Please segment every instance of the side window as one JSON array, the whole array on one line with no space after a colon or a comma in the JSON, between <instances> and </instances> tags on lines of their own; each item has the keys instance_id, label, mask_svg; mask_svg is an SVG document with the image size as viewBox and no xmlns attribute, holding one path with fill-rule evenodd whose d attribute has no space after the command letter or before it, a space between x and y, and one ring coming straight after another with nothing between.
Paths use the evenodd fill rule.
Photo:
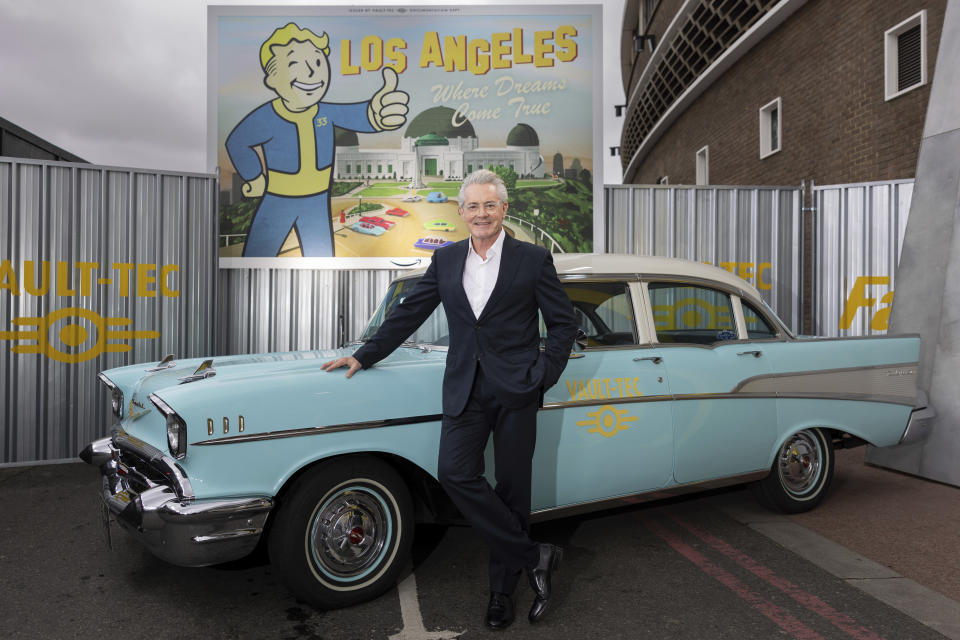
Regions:
<instances>
[{"instance_id":1,"label":"side window","mask_svg":"<svg viewBox=\"0 0 960 640\"><path fill-rule=\"evenodd\" d=\"M564 282L564 288L572 302L579 327L586 335L588 347L595 347L638 344L632 304L627 283L593 282ZM546 336L546 331L541 319L541 336Z\"/></svg>"},{"instance_id":2,"label":"side window","mask_svg":"<svg viewBox=\"0 0 960 640\"><path fill-rule=\"evenodd\" d=\"M777 338L777 331L765 320L762 314L757 311L755 307L746 301L741 299L742 306L748 339L762 339Z\"/></svg>"},{"instance_id":3,"label":"side window","mask_svg":"<svg viewBox=\"0 0 960 640\"><path fill-rule=\"evenodd\" d=\"M679 343L710 344L720 341L738 338L729 294L705 287L675 283L656 282L648 285L657 338L659 343Z\"/></svg>"}]
</instances>

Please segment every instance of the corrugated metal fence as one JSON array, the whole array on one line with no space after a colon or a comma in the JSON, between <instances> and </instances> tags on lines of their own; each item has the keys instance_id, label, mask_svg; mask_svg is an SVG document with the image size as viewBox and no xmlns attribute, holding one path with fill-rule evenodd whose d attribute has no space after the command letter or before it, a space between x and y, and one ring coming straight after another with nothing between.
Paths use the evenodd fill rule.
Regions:
<instances>
[{"instance_id":1,"label":"corrugated metal fence","mask_svg":"<svg viewBox=\"0 0 960 640\"><path fill-rule=\"evenodd\" d=\"M214 345L216 176L171 174L79 164L0 158L0 420L0 464L73 458L84 444L104 434L109 423L108 398L96 378L98 371L130 363L159 360L167 352L183 357L210 353Z\"/></svg>"},{"instance_id":2,"label":"corrugated metal fence","mask_svg":"<svg viewBox=\"0 0 960 640\"><path fill-rule=\"evenodd\" d=\"M329 348L359 336L389 281L401 271L250 269L216 269L216 177L208 175L183 175L73 164L0 158L0 365L0 464L72 458L85 443L103 434L109 421L107 397L96 380L97 371L129 363L156 361L167 353L188 356ZM792 328L799 329L802 316L802 264L801 189L797 187L695 187L630 185L605 187L606 252L683 257L724 267L749 281ZM815 333L823 335L860 335L884 331L912 190L912 180L881 183L813 187L817 212L813 275Z\"/></svg>"},{"instance_id":3,"label":"corrugated metal fence","mask_svg":"<svg viewBox=\"0 0 960 640\"><path fill-rule=\"evenodd\" d=\"M764 299L793 330L799 330L802 316L801 301L801 191L800 187L680 186L625 185L605 187L606 252L683 258L713 264L735 273L757 287Z\"/></svg>"},{"instance_id":4,"label":"corrugated metal fence","mask_svg":"<svg viewBox=\"0 0 960 640\"><path fill-rule=\"evenodd\" d=\"M280 269L222 269L219 275L219 302L218 353L229 354L331 348L357 338L374 312L389 282L401 272L394 270L302 270Z\"/></svg>"},{"instance_id":5,"label":"corrugated metal fence","mask_svg":"<svg viewBox=\"0 0 960 640\"><path fill-rule=\"evenodd\" d=\"M895 283L895 277L910 207L914 180L891 181L814 187L812 191L817 212L814 246L813 285L814 334L826 336L853 336L882 334L886 332Z\"/></svg>"}]
</instances>

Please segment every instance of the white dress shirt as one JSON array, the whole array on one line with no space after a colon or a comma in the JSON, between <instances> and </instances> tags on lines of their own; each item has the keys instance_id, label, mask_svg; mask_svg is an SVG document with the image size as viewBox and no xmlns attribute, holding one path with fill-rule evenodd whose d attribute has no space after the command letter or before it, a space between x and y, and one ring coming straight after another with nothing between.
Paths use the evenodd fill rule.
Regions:
<instances>
[{"instance_id":1,"label":"white dress shirt","mask_svg":"<svg viewBox=\"0 0 960 640\"><path fill-rule=\"evenodd\" d=\"M468 239L468 253L464 267L462 282L465 292L475 317L479 318L494 288L498 277L505 234L505 230L501 229L499 236L492 246L486 252L486 259L481 258L479 254L473 248L472 239Z\"/></svg>"}]
</instances>

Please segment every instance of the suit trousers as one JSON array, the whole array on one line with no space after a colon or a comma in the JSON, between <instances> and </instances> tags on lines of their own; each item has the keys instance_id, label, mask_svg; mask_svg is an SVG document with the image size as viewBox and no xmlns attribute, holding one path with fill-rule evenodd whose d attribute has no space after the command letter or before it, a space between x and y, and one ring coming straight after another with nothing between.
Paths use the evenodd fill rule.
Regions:
<instances>
[{"instance_id":1,"label":"suit trousers","mask_svg":"<svg viewBox=\"0 0 960 640\"><path fill-rule=\"evenodd\" d=\"M479 363L471 394L463 413L457 416L443 415L438 461L438 477L442 486L461 513L487 545L490 551L489 576L491 590L511 595L524 568L536 564L539 558L539 547L528 535L531 500L532 461L536 439L537 399L518 409L503 407L494 395ZM493 436L496 488L492 488L484 476L484 451L491 432Z\"/></svg>"}]
</instances>

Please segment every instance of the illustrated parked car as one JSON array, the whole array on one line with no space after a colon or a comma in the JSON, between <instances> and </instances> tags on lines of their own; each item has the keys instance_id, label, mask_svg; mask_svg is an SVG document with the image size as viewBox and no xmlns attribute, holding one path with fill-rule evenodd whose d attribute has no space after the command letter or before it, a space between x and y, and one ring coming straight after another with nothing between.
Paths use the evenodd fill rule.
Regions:
<instances>
[{"instance_id":1,"label":"illustrated parked car","mask_svg":"<svg viewBox=\"0 0 960 640\"><path fill-rule=\"evenodd\" d=\"M417 240L414 246L415 248L429 250L433 250L453 243L452 241L436 236L428 236Z\"/></svg>"},{"instance_id":2,"label":"illustrated parked car","mask_svg":"<svg viewBox=\"0 0 960 640\"><path fill-rule=\"evenodd\" d=\"M353 230L362 233L376 236L380 236L387 230L381 226L373 224L369 222L357 221L349 227Z\"/></svg>"},{"instance_id":3,"label":"illustrated parked car","mask_svg":"<svg viewBox=\"0 0 960 640\"><path fill-rule=\"evenodd\" d=\"M455 225L445 220L438 219L426 222L423 226L426 230L433 231L440 231L449 232L455 230Z\"/></svg>"},{"instance_id":4,"label":"illustrated parked car","mask_svg":"<svg viewBox=\"0 0 960 640\"><path fill-rule=\"evenodd\" d=\"M364 216L359 218L359 222L371 224L382 227L385 231L391 229L396 223L396 221L390 221L378 216Z\"/></svg>"},{"instance_id":5,"label":"illustrated parked car","mask_svg":"<svg viewBox=\"0 0 960 640\"><path fill-rule=\"evenodd\" d=\"M786 513L812 509L828 490L834 470L834 448L867 443L885 447L924 439L933 411L916 387L920 339L916 335L860 338L797 338L773 313L753 287L724 270L699 263L664 258L603 255L557 255L554 261L583 333L558 384L547 391L538 416L532 487L534 521L748 481L761 501ZM101 469L105 525L115 520L157 556L177 565L200 566L237 559L253 551L263 536L275 574L300 598L322 608L353 605L386 591L408 563L415 520L448 522L457 516L436 480L442 381L449 335L440 308L404 345L382 362L348 380L341 372L323 373L321 363L354 352L356 344L341 349L173 360L102 371L116 421L109 436L87 445L80 457ZM405 274L392 282L360 341L367 339L415 285L422 271ZM498 336L478 333L485 348L497 349Z\"/></svg>"},{"instance_id":6,"label":"illustrated parked car","mask_svg":"<svg viewBox=\"0 0 960 640\"><path fill-rule=\"evenodd\" d=\"M419 202L423 200L423 197L419 195L409 195L401 199L404 202Z\"/></svg>"},{"instance_id":7,"label":"illustrated parked car","mask_svg":"<svg viewBox=\"0 0 960 640\"><path fill-rule=\"evenodd\" d=\"M409 212L401 208L396 207L390 209L386 211L386 215L389 215L399 217L405 217L409 215Z\"/></svg>"},{"instance_id":8,"label":"illustrated parked car","mask_svg":"<svg viewBox=\"0 0 960 640\"><path fill-rule=\"evenodd\" d=\"M444 203L448 201L448 197L443 193L438 191L434 191L427 194L426 201L432 203Z\"/></svg>"}]
</instances>

